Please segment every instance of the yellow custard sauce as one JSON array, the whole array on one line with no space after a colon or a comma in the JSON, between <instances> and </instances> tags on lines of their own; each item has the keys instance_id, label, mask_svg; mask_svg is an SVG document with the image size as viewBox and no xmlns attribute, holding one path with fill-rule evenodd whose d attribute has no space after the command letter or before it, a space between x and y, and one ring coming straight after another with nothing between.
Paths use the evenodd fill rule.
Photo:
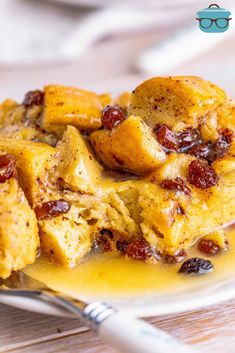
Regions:
<instances>
[{"instance_id":1,"label":"yellow custard sauce","mask_svg":"<svg viewBox=\"0 0 235 353\"><path fill-rule=\"evenodd\" d=\"M94 255L88 257L76 267L72 269L65 268L59 265L49 262L45 258L41 258L33 265L27 267L24 272L38 280L42 281L50 287L68 294L82 298L96 298L96 299L108 297L118 298L130 296L138 296L142 294L163 293L168 293L174 291L180 291L196 285L200 285L204 286L215 281L228 278L235 275L235 226L226 229L226 233L228 237L229 247L228 251L215 256L208 257L201 253L195 248L188 251L188 258L197 256L210 259L214 266L214 271L204 276L188 276L183 274L179 274L178 270L181 264L170 265L159 262L155 265L152 265L129 259L127 259L123 256L115 256L108 254Z\"/></svg>"}]
</instances>

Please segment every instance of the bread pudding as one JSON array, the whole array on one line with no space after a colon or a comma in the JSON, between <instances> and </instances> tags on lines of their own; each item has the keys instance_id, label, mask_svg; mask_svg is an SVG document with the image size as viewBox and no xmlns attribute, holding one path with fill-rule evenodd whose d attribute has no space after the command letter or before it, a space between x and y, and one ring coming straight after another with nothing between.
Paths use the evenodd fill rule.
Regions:
<instances>
[{"instance_id":1,"label":"bread pudding","mask_svg":"<svg viewBox=\"0 0 235 353\"><path fill-rule=\"evenodd\" d=\"M39 254L67 267L74 267L90 252L107 252L120 253L127 257L156 264L160 261L170 263L185 260L188 248L197 242L202 253L214 254L227 249L229 245L222 227L235 219L235 138L235 102L228 98L222 89L202 78L190 76L174 77L155 77L144 82L130 93L126 92L114 99L108 94L98 94L80 89L58 85L47 85L43 91L38 90L27 92L21 104L7 98L0 107L0 258L0 276L6 278L14 271L34 262ZM193 264L184 263L180 271L189 272L189 266L200 269L203 259L195 259ZM210 265L204 263L204 268L211 269Z\"/></svg>"}]
</instances>

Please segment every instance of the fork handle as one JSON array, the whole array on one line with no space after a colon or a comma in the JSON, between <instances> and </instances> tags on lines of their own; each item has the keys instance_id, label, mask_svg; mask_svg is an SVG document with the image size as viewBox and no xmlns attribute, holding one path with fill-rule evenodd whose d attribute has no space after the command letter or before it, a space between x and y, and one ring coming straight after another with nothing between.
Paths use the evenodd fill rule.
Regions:
<instances>
[{"instance_id":1,"label":"fork handle","mask_svg":"<svg viewBox=\"0 0 235 353\"><path fill-rule=\"evenodd\" d=\"M176 340L171 336L163 331L143 321L114 310L106 304L97 302L98 303L92 303L87 306L84 311L86 319L92 326L96 328L101 337L108 343L123 352L130 353L186 353L196 353L196 350Z\"/></svg>"}]
</instances>

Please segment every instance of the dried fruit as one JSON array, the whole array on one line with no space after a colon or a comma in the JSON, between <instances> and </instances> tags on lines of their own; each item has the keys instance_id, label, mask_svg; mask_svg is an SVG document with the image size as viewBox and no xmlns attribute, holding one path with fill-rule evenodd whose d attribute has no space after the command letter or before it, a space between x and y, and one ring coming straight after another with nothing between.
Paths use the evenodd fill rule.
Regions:
<instances>
[{"instance_id":1,"label":"dried fruit","mask_svg":"<svg viewBox=\"0 0 235 353\"><path fill-rule=\"evenodd\" d=\"M157 141L168 151L178 151L179 147L178 146L178 141L176 135L164 124L156 126L155 130Z\"/></svg>"},{"instance_id":2,"label":"dried fruit","mask_svg":"<svg viewBox=\"0 0 235 353\"><path fill-rule=\"evenodd\" d=\"M116 247L118 251L124 254L126 254L128 246L128 242L124 240L118 240L116 243Z\"/></svg>"},{"instance_id":3,"label":"dried fruit","mask_svg":"<svg viewBox=\"0 0 235 353\"><path fill-rule=\"evenodd\" d=\"M44 94L43 92L39 90L34 90L36 91L30 91L27 93L26 94L22 104L26 107L32 107L34 105L42 105L43 103L44 98Z\"/></svg>"},{"instance_id":4,"label":"dried fruit","mask_svg":"<svg viewBox=\"0 0 235 353\"><path fill-rule=\"evenodd\" d=\"M196 144L200 143L201 141L200 133L199 130L190 128L189 128L184 131L178 134L178 145L180 150L184 150L190 148Z\"/></svg>"},{"instance_id":5,"label":"dried fruit","mask_svg":"<svg viewBox=\"0 0 235 353\"><path fill-rule=\"evenodd\" d=\"M223 138L222 136L221 138L216 141L212 146L212 149L214 153L214 157L213 161L217 159L222 158L227 154L229 145Z\"/></svg>"},{"instance_id":6,"label":"dried fruit","mask_svg":"<svg viewBox=\"0 0 235 353\"><path fill-rule=\"evenodd\" d=\"M117 106L108 106L103 109L101 118L102 124L102 126L109 130L112 130L116 125L120 123L126 119L126 117L122 109L123 108L121 108Z\"/></svg>"},{"instance_id":7,"label":"dried fruit","mask_svg":"<svg viewBox=\"0 0 235 353\"><path fill-rule=\"evenodd\" d=\"M180 250L176 253L174 255L166 254L163 259L165 263L170 264L172 264L183 261L187 255L186 251L182 249L183 250Z\"/></svg>"},{"instance_id":8,"label":"dried fruit","mask_svg":"<svg viewBox=\"0 0 235 353\"><path fill-rule=\"evenodd\" d=\"M126 251L126 255L136 260L144 261L148 259L152 256L152 252L149 244L143 239L136 239L138 240L133 240L128 246Z\"/></svg>"},{"instance_id":9,"label":"dried fruit","mask_svg":"<svg viewBox=\"0 0 235 353\"><path fill-rule=\"evenodd\" d=\"M214 268L212 263L211 262L211 261L203 259L204 258L192 258L187 260L182 264L182 265L179 270L179 273L182 273L190 275L202 275L212 271Z\"/></svg>"},{"instance_id":10,"label":"dried fruit","mask_svg":"<svg viewBox=\"0 0 235 353\"><path fill-rule=\"evenodd\" d=\"M214 255L218 254L222 250L219 245L214 242L213 240L209 239L203 239L203 238L199 240L198 244L198 248L201 252L206 254L207 255Z\"/></svg>"},{"instance_id":11,"label":"dried fruit","mask_svg":"<svg viewBox=\"0 0 235 353\"><path fill-rule=\"evenodd\" d=\"M179 177L174 178L176 179L166 179L161 182L161 187L166 189L180 191L185 193L186 195L190 195L191 193L191 191L186 184L184 180Z\"/></svg>"},{"instance_id":12,"label":"dried fruit","mask_svg":"<svg viewBox=\"0 0 235 353\"><path fill-rule=\"evenodd\" d=\"M231 144L233 140L234 136L234 132L228 128L227 128L221 131L222 138L228 143L226 144Z\"/></svg>"},{"instance_id":13,"label":"dried fruit","mask_svg":"<svg viewBox=\"0 0 235 353\"><path fill-rule=\"evenodd\" d=\"M215 154L212 149L210 143L206 143L208 144L202 144L196 145L192 147L188 150L187 149L187 153L195 156L199 158L202 158L208 160L209 162L213 162L215 158Z\"/></svg>"},{"instance_id":14,"label":"dried fruit","mask_svg":"<svg viewBox=\"0 0 235 353\"><path fill-rule=\"evenodd\" d=\"M9 154L5 154L0 156L0 183L4 183L7 180L17 175L16 168L16 162L14 156L13 156Z\"/></svg>"},{"instance_id":15,"label":"dried fruit","mask_svg":"<svg viewBox=\"0 0 235 353\"><path fill-rule=\"evenodd\" d=\"M195 160L190 163L188 171L188 181L193 185L199 188L205 189L214 186L218 181L218 177L216 173L212 167L207 164L203 162L198 160Z\"/></svg>"},{"instance_id":16,"label":"dried fruit","mask_svg":"<svg viewBox=\"0 0 235 353\"><path fill-rule=\"evenodd\" d=\"M53 201L45 202L40 205L37 205L34 209L37 219L41 221L42 220L44 220L54 218L60 215L68 212L71 206L72 205L68 202L64 200L55 200Z\"/></svg>"}]
</instances>

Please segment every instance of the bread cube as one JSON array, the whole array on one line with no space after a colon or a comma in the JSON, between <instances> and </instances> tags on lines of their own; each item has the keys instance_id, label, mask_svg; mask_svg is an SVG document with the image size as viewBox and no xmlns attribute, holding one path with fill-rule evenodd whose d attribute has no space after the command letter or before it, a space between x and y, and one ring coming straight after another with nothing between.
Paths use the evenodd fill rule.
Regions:
<instances>
[{"instance_id":1,"label":"bread cube","mask_svg":"<svg viewBox=\"0 0 235 353\"><path fill-rule=\"evenodd\" d=\"M109 93L106 93L99 95L99 98L101 102L103 108L104 108L108 105L112 105L113 103L113 101L111 95Z\"/></svg>"},{"instance_id":2,"label":"bread cube","mask_svg":"<svg viewBox=\"0 0 235 353\"><path fill-rule=\"evenodd\" d=\"M16 271L23 268L28 264L32 264L36 258L36 252L39 245L39 240L37 222L34 212L31 209L16 179L12 178L0 184L0 277L6 278L10 275L12 271Z\"/></svg>"},{"instance_id":3,"label":"bread cube","mask_svg":"<svg viewBox=\"0 0 235 353\"><path fill-rule=\"evenodd\" d=\"M79 209L73 205L68 213L51 219L39 221L42 252L50 258L63 265L68 267L72 267L76 265L82 257L86 255L91 250L91 241L89 231L89 227L87 223L80 215Z\"/></svg>"},{"instance_id":4,"label":"bread cube","mask_svg":"<svg viewBox=\"0 0 235 353\"><path fill-rule=\"evenodd\" d=\"M87 142L78 130L72 126L68 126L63 136L63 138L58 144L56 148L56 167L52 177L55 179L60 179L64 186L70 190L88 193L94 193L95 187L99 182L103 168L99 164L94 157L93 152Z\"/></svg>"},{"instance_id":5,"label":"bread cube","mask_svg":"<svg viewBox=\"0 0 235 353\"><path fill-rule=\"evenodd\" d=\"M0 106L0 126L3 127L23 122L25 114L25 108L23 105L19 105L18 103L13 100L9 99L6 99Z\"/></svg>"},{"instance_id":6,"label":"bread cube","mask_svg":"<svg viewBox=\"0 0 235 353\"><path fill-rule=\"evenodd\" d=\"M218 128L222 130L228 128L235 132L235 100L229 99L228 99L225 104L221 105L218 109L217 112Z\"/></svg>"},{"instance_id":7,"label":"bread cube","mask_svg":"<svg viewBox=\"0 0 235 353\"><path fill-rule=\"evenodd\" d=\"M131 99L131 93L129 92L124 92L118 96L115 100L115 104L119 106L125 111L127 111L129 107Z\"/></svg>"},{"instance_id":8,"label":"bread cube","mask_svg":"<svg viewBox=\"0 0 235 353\"><path fill-rule=\"evenodd\" d=\"M112 169L130 171L136 173L144 173L152 170L158 167L165 161L166 157L165 153L156 140L151 130L140 117L131 116L119 125L111 132L105 129L93 132L90 137L90 141L98 156L103 162L107 166Z\"/></svg>"},{"instance_id":9,"label":"bread cube","mask_svg":"<svg viewBox=\"0 0 235 353\"><path fill-rule=\"evenodd\" d=\"M226 98L225 92L217 86L201 78L192 76L177 76L175 77L155 77L144 82L133 91L129 110L129 114L141 116L146 123L153 128L158 124L164 124L176 131L181 131L189 127L197 128L205 119L208 113L215 110L219 105L225 102Z\"/></svg>"},{"instance_id":10,"label":"bread cube","mask_svg":"<svg viewBox=\"0 0 235 353\"><path fill-rule=\"evenodd\" d=\"M225 174L232 173L231 178L233 174L234 176L235 166L235 140L231 145L230 147L227 155L221 159L218 159L214 161L212 165L217 174ZM233 178L234 180L233 182L235 183L235 178Z\"/></svg>"},{"instance_id":11,"label":"bread cube","mask_svg":"<svg viewBox=\"0 0 235 353\"><path fill-rule=\"evenodd\" d=\"M188 168L190 163L195 159L195 157L190 155L184 154L170 153L168 156L167 160L157 169L149 173L145 176L145 179L155 183L159 183L160 184L163 180L168 179L174 179L178 177L182 179L187 179Z\"/></svg>"},{"instance_id":12,"label":"bread cube","mask_svg":"<svg viewBox=\"0 0 235 353\"><path fill-rule=\"evenodd\" d=\"M42 123L42 128L47 131L54 132L59 135L61 135L67 125L72 125L81 130L93 130L99 128L101 125L101 116L102 104L100 98L95 93L75 88L58 85L50 85L45 87L44 105L44 109Z\"/></svg>"},{"instance_id":13,"label":"bread cube","mask_svg":"<svg viewBox=\"0 0 235 353\"><path fill-rule=\"evenodd\" d=\"M41 187L42 185L42 180L44 179L47 172L47 168L51 161L51 159L55 152L54 148L46 144L42 143L34 142L24 140L9 138L0 138L0 151L8 153L14 155L19 175L19 179L22 187L31 205L35 204L40 197L40 192L43 197L44 191Z\"/></svg>"}]
</instances>

